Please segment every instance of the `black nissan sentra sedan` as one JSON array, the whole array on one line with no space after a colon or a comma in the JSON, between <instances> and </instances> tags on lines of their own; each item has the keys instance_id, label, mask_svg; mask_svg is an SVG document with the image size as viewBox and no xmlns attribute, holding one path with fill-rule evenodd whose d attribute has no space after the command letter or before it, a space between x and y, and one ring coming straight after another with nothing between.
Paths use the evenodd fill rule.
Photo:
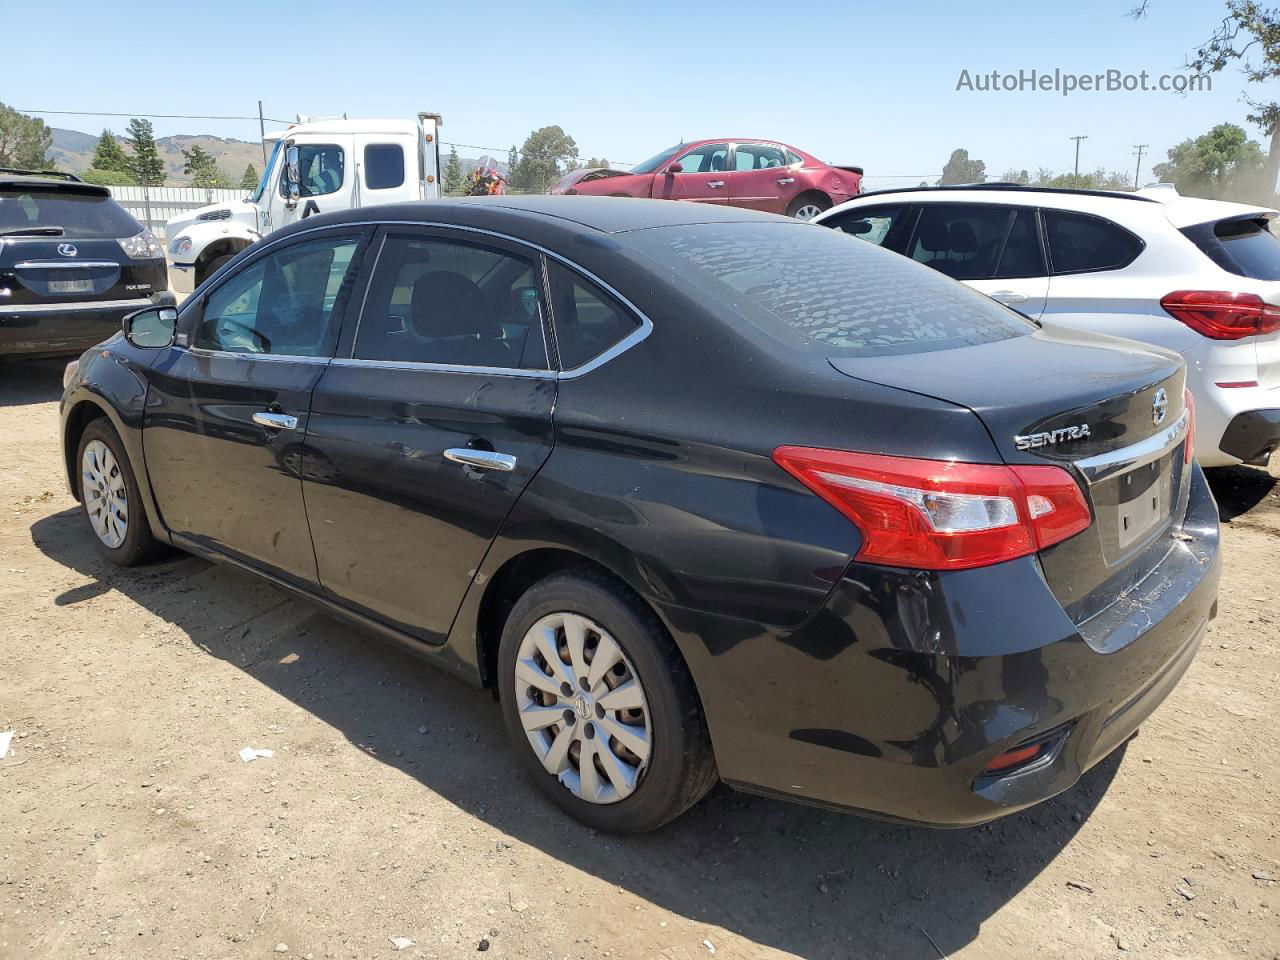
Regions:
<instances>
[{"instance_id":1,"label":"black nissan sentra sedan","mask_svg":"<svg viewBox=\"0 0 1280 960\"><path fill-rule=\"evenodd\" d=\"M1215 611L1220 566L1215 502L1190 454L1193 413L1179 358L1153 347L1035 324L928 268L834 231L739 209L628 199L539 196L408 204L313 217L272 234L202 285L180 309L146 308L68 369L61 417L67 473L98 548L118 564L138 564L168 545L247 569L495 691L519 761L556 803L587 825L617 832L650 830L692 806L718 778L741 789L935 826L978 824L1055 795L1129 738L1184 674Z\"/></svg>"}]
</instances>

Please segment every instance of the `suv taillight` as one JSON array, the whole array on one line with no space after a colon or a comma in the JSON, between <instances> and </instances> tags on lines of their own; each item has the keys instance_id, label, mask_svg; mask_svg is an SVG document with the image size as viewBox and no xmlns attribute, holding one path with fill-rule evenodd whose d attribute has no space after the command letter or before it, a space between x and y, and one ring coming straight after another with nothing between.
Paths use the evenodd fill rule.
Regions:
<instances>
[{"instance_id":1,"label":"suv taillight","mask_svg":"<svg viewBox=\"0 0 1280 960\"><path fill-rule=\"evenodd\" d=\"M855 523L865 539L855 559L863 562L921 569L962 569L992 564L1033 553L1077 534L1091 525L1091 513L1077 482L1064 468L1053 466L1011 466L917 459L785 445L774 450L774 461Z\"/></svg>"},{"instance_id":2,"label":"suv taillight","mask_svg":"<svg viewBox=\"0 0 1280 960\"><path fill-rule=\"evenodd\" d=\"M1280 331L1280 308L1267 303L1256 294L1215 291L1195 291L1183 290L1168 294L1161 301L1161 305L1169 314L1202 335L1214 340L1236 340L1252 336Z\"/></svg>"}]
</instances>

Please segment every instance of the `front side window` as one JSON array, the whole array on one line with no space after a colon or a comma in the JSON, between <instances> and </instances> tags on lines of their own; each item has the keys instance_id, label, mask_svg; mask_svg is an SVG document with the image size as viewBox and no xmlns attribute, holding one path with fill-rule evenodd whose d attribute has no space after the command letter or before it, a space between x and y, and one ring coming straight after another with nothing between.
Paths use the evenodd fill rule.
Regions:
<instances>
[{"instance_id":1,"label":"front side window","mask_svg":"<svg viewBox=\"0 0 1280 960\"><path fill-rule=\"evenodd\" d=\"M300 196L304 198L321 196L338 192L344 181L344 151L337 144L297 144L300 181ZM282 164L280 183L280 195L287 198L287 168Z\"/></svg>"},{"instance_id":2,"label":"front side window","mask_svg":"<svg viewBox=\"0 0 1280 960\"><path fill-rule=\"evenodd\" d=\"M1113 222L1100 217L1059 210L1045 210L1043 215L1053 274L1062 274L1101 271L1120 268L1128 265L1143 249L1142 241Z\"/></svg>"},{"instance_id":3,"label":"front side window","mask_svg":"<svg viewBox=\"0 0 1280 960\"><path fill-rule=\"evenodd\" d=\"M349 288L354 276L353 262L360 238L347 235L297 243L256 260L211 291L204 305L191 344L197 348L237 353L313 357L330 355L335 337L334 308L340 296Z\"/></svg>"},{"instance_id":4,"label":"front side window","mask_svg":"<svg viewBox=\"0 0 1280 960\"><path fill-rule=\"evenodd\" d=\"M553 262L549 265L553 303L555 333L561 368L569 370L587 363L606 351L637 329L640 323L633 315L597 286L560 264Z\"/></svg>"},{"instance_id":5,"label":"front side window","mask_svg":"<svg viewBox=\"0 0 1280 960\"><path fill-rule=\"evenodd\" d=\"M727 142L703 145L681 156L678 161L682 165L682 173L700 173L723 172L726 168L729 149Z\"/></svg>"},{"instance_id":6,"label":"front side window","mask_svg":"<svg viewBox=\"0 0 1280 960\"><path fill-rule=\"evenodd\" d=\"M745 321L787 347L809 355L828 357L865 357L920 353L1003 340L1033 332L1033 324L971 289L887 251L811 225L783 222L702 224L644 230L632 234L637 247L669 270L679 283L693 286L702 302L725 305L726 324Z\"/></svg>"},{"instance_id":7,"label":"front side window","mask_svg":"<svg viewBox=\"0 0 1280 960\"><path fill-rule=\"evenodd\" d=\"M908 206L881 206L852 211L824 220L822 226L836 229L878 246L883 246L897 250L902 244L900 236L906 233Z\"/></svg>"},{"instance_id":8,"label":"front side window","mask_svg":"<svg viewBox=\"0 0 1280 960\"><path fill-rule=\"evenodd\" d=\"M1046 275L1036 226L1034 209L986 205L926 204L922 208L911 253L912 258L955 279L970 280L1040 276Z\"/></svg>"},{"instance_id":9,"label":"front side window","mask_svg":"<svg viewBox=\"0 0 1280 960\"><path fill-rule=\"evenodd\" d=\"M780 147L763 144L738 144L735 149L735 157L734 170L739 171L747 171L764 169L781 168L788 164L786 153Z\"/></svg>"},{"instance_id":10,"label":"front side window","mask_svg":"<svg viewBox=\"0 0 1280 960\"><path fill-rule=\"evenodd\" d=\"M544 337L540 269L535 260L478 244L415 234L387 235L370 286L352 354L356 359L515 369L547 369L547 358Z\"/></svg>"},{"instance_id":11,"label":"front side window","mask_svg":"<svg viewBox=\"0 0 1280 960\"><path fill-rule=\"evenodd\" d=\"M389 189L401 186L404 182L405 174L404 151L399 144L367 144L364 149L364 173L366 185L370 190Z\"/></svg>"}]
</instances>

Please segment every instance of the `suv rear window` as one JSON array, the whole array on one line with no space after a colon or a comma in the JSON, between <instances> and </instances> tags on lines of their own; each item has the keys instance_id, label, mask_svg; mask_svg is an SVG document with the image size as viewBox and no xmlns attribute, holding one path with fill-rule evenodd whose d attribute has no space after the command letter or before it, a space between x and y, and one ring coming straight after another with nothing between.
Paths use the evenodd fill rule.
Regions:
<instances>
[{"instance_id":1,"label":"suv rear window","mask_svg":"<svg viewBox=\"0 0 1280 960\"><path fill-rule=\"evenodd\" d=\"M62 227L65 236L83 239L116 239L134 236L142 232L143 226L110 197L77 193L68 190L27 188L7 186L0 190L0 233L27 228L48 227Z\"/></svg>"},{"instance_id":2,"label":"suv rear window","mask_svg":"<svg viewBox=\"0 0 1280 960\"><path fill-rule=\"evenodd\" d=\"M1180 231L1221 268L1236 275L1262 280L1280 280L1280 238L1271 233L1267 219L1246 217L1194 225Z\"/></svg>"},{"instance_id":3,"label":"suv rear window","mask_svg":"<svg viewBox=\"0 0 1280 960\"><path fill-rule=\"evenodd\" d=\"M706 296L774 338L805 353L831 357L860 357L920 353L1003 340L1032 332L1033 324L980 294L912 261L838 231L802 224L721 223L693 225L636 232L632 235L642 250L679 276L696 284Z\"/></svg>"}]
</instances>

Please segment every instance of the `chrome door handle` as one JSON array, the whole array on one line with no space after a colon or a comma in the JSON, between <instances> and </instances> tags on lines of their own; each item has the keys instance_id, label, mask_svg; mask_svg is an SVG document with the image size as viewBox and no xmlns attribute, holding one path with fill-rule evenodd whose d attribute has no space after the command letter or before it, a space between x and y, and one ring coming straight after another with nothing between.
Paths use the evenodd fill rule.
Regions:
<instances>
[{"instance_id":1,"label":"chrome door handle","mask_svg":"<svg viewBox=\"0 0 1280 960\"><path fill-rule=\"evenodd\" d=\"M778 178L776 182L781 185L787 185L791 184L795 182L795 177L781 177L783 178Z\"/></svg>"},{"instance_id":2,"label":"chrome door handle","mask_svg":"<svg viewBox=\"0 0 1280 960\"><path fill-rule=\"evenodd\" d=\"M511 472L516 468L517 458L511 455L489 451L466 448L449 448L444 451L443 455L447 460L473 468L506 472Z\"/></svg>"},{"instance_id":3,"label":"chrome door handle","mask_svg":"<svg viewBox=\"0 0 1280 960\"><path fill-rule=\"evenodd\" d=\"M256 424L272 429L281 430L295 430L298 425L298 418L291 415L269 412L256 412L252 414L252 421Z\"/></svg>"},{"instance_id":4,"label":"chrome door handle","mask_svg":"<svg viewBox=\"0 0 1280 960\"><path fill-rule=\"evenodd\" d=\"M997 301L1007 304L1026 303L1029 299L1028 295L1008 290L994 291L990 296Z\"/></svg>"},{"instance_id":5,"label":"chrome door handle","mask_svg":"<svg viewBox=\"0 0 1280 960\"><path fill-rule=\"evenodd\" d=\"M710 188L719 188L724 185L724 181L708 181L706 185Z\"/></svg>"}]
</instances>

